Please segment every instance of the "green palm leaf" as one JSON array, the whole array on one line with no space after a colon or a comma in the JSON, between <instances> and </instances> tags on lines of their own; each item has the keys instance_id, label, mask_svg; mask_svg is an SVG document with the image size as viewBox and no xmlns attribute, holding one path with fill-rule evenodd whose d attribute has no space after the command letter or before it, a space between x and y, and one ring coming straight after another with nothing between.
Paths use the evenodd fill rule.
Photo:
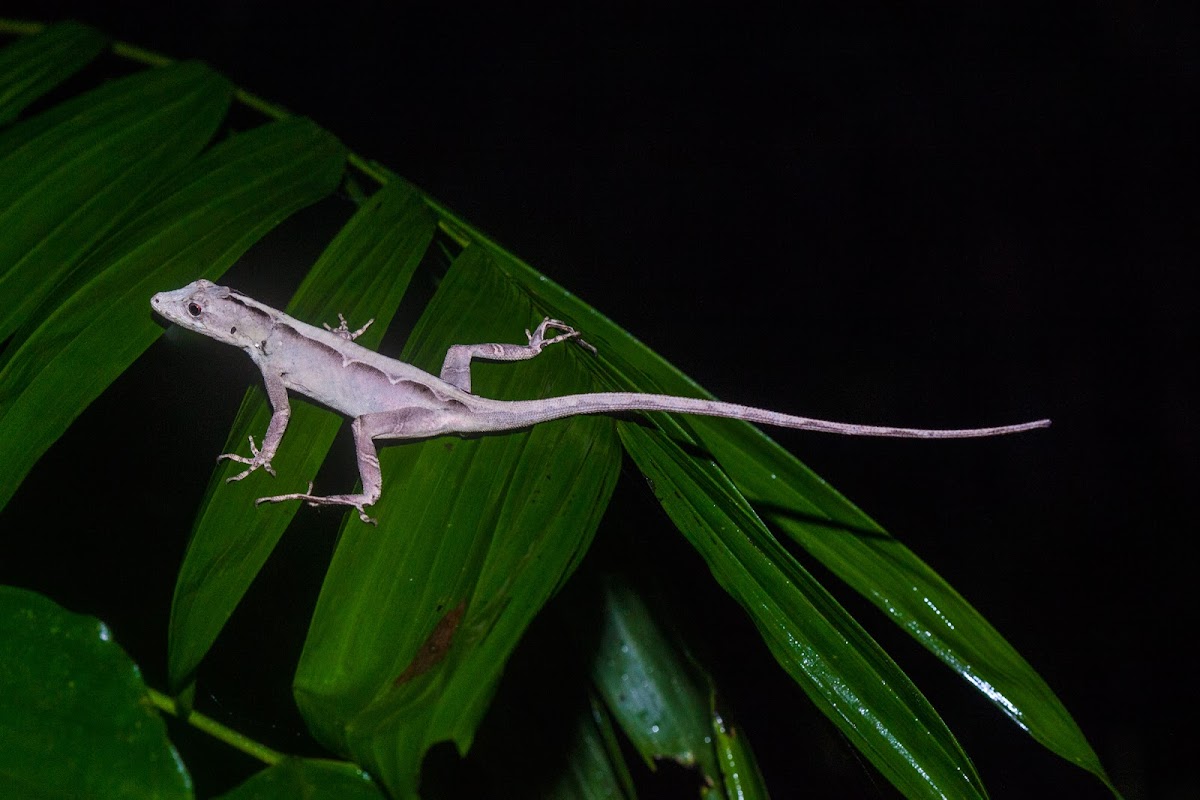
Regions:
<instances>
[{"instance_id":1,"label":"green palm leaf","mask_svg":"<svg viewBox=\"0 0 1200 800\"><path fill-rule=\"evenodd\" d=\"M65 292L105 264L95 259L77 269L81 260L158 182L190 161L209 140L225 112L233 89L222 77L199 64L187 63L142 72L107 84L22 123L0 135L0 225L7 232L0 247L0 294L13 299L0 310L0 339L8 336L51 291L66 283Z\"/></svg>"},{"instance_id":2,"label":"green palm leaf","mask_svg":"<svg viewBox=\"0 0 1200 800\"><path fill-rule=\"evenodd\" d=\"M623 448L649 480L668 515L759 630L770 653L879 771L910 797L985 796L973 766L932 706L884 651L776 539L768 522L874 603L1051 750L1108 780L1081 732L1044 682L977 612L923 562L757 430L742 423L656 415L637 421L579 418L541 425L528 432L470 440L439 440L388 448L380 455L385 479L377 530L346 517L294 677L294 697L318 741L371 772L397 797L415 793L425 752L442 740L468 751L507 661L535 616L573 573L591 543L615 485ZM139 71L0 130L0 226L15 233L0 244L0 291L4 296L0 338L13 334L0 358L0 508L10 498L36 460L161 332L146 310L149 294L202 277L217 278L252 244L291 213L328 195L342 181L347 155L335 138L304 119L282 119L212 142L234 90L223 78L197 63ZM355 326L376 318L363 343L378 344L420 265L446 270L401 358L435 373L448 345L512 340L543 316L559 317L584 330L598 357L565 343L526 364L478 366L475 391L501 399L614 389L703 396L703 390L595 310L552 283L407 183L352 156L380 186L328 246L286 309L318 325L343 312ZM176 692L190 687L207 652L297 511L296 504L254 508L252 498L281 490L261 473L231 485L228 464L215 470L177 581L170 626L169 681ZM102 41L85 28L68 24L0 52L0 122L86 62ZM275 463L287 492L315 477L341 421L297 399L288 435ZM249 391L228 442L231 451L264 430L267 412L259 390ZM715 757L752 765L753 754L717 727ZM697 704L665 693L663 702L682 720ZM603 740L592 733L579 758L597 765ZM611 696L607 705L636 742L635 725ZM725 777L713 789L730 797L744 790Z\"/></svg>"},{"instance_id":3,"label":"green palm leaf","mask_svg":"<svg viewBox=\"0 0 1200 800\"><path fill-rule=\"evenodd\" d=\"M27 38L15 42L0 52L0 126L10 123L30 103L83 67L102 52L108 42L103 34L79 23L69 21L50 26Z\"/></svg>"}]
</instances>

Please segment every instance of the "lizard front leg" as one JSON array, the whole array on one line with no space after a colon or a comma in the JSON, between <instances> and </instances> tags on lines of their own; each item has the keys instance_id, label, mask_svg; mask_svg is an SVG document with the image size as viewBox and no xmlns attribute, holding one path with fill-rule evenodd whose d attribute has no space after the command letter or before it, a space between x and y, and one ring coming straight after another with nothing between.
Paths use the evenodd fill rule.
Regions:
<instances>
[{"instance_id":1,"label":"lizard front leg","mask_svg":"<svg viewBox=\"0 0 1200 800\"><path fill-rule=\"evenodd\" d=\"M355 508L363 522L375 524L374 520L365 513L364 507L374 504L381 495L382 477L375 440L408 440L421 439L471 429L463 425L463 418L442 411L416 407L405 407L394 410L367 414L355 418L350 428L354 439L362 489L359 493L322 496L313 495L311 482L307 491L259 498L255 504L300 500L313 506L326 505L341 505Z\"/></svg>"},{"instance_id":2,"label":"lizard front leg","mask_svg":"<svg viewBox=\"0 0 1200 800\"><path fill-rule=\"evenodd\" d=\"M469 345L454 345L448 349L439 378L467 392L471 391L471 380L470 367L472 359L477 358L499 361L515 361L531 359L539 354L545 346L574 338L581 344L594 352L595 348L581 339L578 331L562 322L546 317L532 333L525 331L528 339L528 345L489 343ZM546 339L546 333L551 330L562 331L557 335Z\"/></svg>"},{"instance_id":3,"label":"lizard front leg","mask_svg":"<svg viewBox=\"0 0 1200 800\"><path fill-rule=\"evenodd\" d=\"M225 459L248 465L244 471L227 479L227 482L240 481L260 467L273 476L276 474L270 462L277 451L290 419L290 407L286 388L281 378L277 375L263 370L263 376L268 398L272 406L273 412L261 448L256 447L253 436L249 436L249 443L252 454L249 458L233 453L225 453L218 456L218 461Z\"/></svg>"}]
</instances>

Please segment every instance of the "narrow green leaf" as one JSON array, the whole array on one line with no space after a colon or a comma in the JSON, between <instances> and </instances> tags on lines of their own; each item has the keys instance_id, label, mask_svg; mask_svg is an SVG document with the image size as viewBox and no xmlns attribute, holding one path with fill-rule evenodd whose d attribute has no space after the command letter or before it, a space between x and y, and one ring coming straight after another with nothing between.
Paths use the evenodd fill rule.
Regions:
<instances>
[{"instance_id":1,"label":"narrow green leaf","mask_svg":"<svg viewBox=\"0 0 1200 800\"><path fill-rule=\"evenodd\" d=\"M354 765L346 762L311 759L289 758L259 772L235 789L220 796L219 800L293 800L300 798L339 800L385 800L386 796L368 775Z\"/></svg>"},{"instance_id":2,"label":"narrow green leaf","mask_svg":"<svg viewBox=\"0 0 1200 800\"><path fill-rule=\"evenodd\" d=\"M906 631L979 690L981 694L1048 749L1098 776L1111 789L1112 785L1085 736L1049 686L991 624L928 565L759 430L716 425L707 420L696 420L692 427L751 502L766 510L767 518L853 588L868 598Z\"/></svg>"},{"instance_id":3,"label":"narrow green leaf","mask_svg":"<svg viewBox=\"0 0 1200 800\"><path fill-rule=\"evenodd\" d=\"M89 255L91 279L46 316L27 327L0 357L0 508L7 502L30 468L88 404L95 398L163 331L149 312L148 299L156 291L175 288L199 277L219 277L245 249L292 212L319 199L335 187L344 165L344 150L333 137L305 119L290 119L235 136L213 148L157 189L127 222L111 234Z\"/></svg>"},{"instance_id":4,"label":"narrow green leaf","mask_svg":"<svg viewBox=\"0 0 1200 800\"><path fill-rule=\"evenodd\" d=\"M0 126L7 125L30 103L83 67L103 51L108 43L107 37L94 29L74 21L68 21L49 26L39 33L16 41L0 51Z\"/></svg>"},{"instance_id":5,"label":"narrow green leaf","mask_svg":"<svg viewBox=\"0 0 1200 800\"><path fill-rule=\"evenodd\" d=\"M708 687L702 685L692 666L660 629L637 593L622 581L609 576L600 583L600 628L592 670L593 681L627 736L648 765L654 769L656 759L671 759L684 766L697 768L712 782L719 777L719 768L712 745Z\"/></svg>"},{"instance_id":6,"label":"narrow green leaf","mask_svg":"<svg viewBox=\"0 0 1200 800\"><path fill-rule=\"evenodd\" d=\"M176 583L170 623L168 664L171 687L178 692L188 681L278 541L300 504L254 506L254 498L278 491L272 478L259 473L234 484L225 480L241 469L226 461L215 470ZM376 321L357 341L367 347L377 346L432 238L436 222L417 195L399 183L377 192L354 216L322 254L289 304L286 312L311 323L334 322L340 312L357 326L372 318ZM314 478L342 422L339 416L297 399L285 441L273 462L280 480L300 489ZM248 391L231 431L226 452L244 451L248 434L260 439L271 413L263 391L257 386ZM229 358L242 357L230 351Z\"/></svg>"},{"instance_id":7,"label":"narrow green leaf","mask_svg":"<svg viewBox=\"0 0 1200 800\"><path fill-rule=\"evenodd\" d=\"M613 488L620 462L611 420L582 418L536 426L532 431L468 440L441 438L420 443L402 443L380 452L385 490L373 509L380 526L374 530L349 515L322 589L295 680L295 697L313 733L327 746L360 762L398 797L415 792L422 755L435 742L451 740L465 753L513 647L535 614L576 565L589 544ZM411 337L403 359L436 374L449 344L485 341L520 341L520 331L538 319L526 296L492 269L485 252L469 249L458 257ZM476 391L491 398L540 397L587 389L589 385L568 342L526 363L475 366Z\"/></svg>"},{"instance_id":8,"label":"narrow green leaf","mask_svg":"<svg viewBox=\"0 0 1200 800\"><path fill-rule=\"evenodd\" d=\"M728 726L716 710L713 684L678 641L664 632L636 591L629 585L613 575L601 580L598 594L601 605L600 626L591 670L594 684L629 739L652 769L658 759L671 759L684 766L696 767L702 782L703 797L736 799L768 796L745 736L734 742Z\"/></svg>"},{"instance_id":9,"label":"narrow green leaf","mask_svg":"<svg viewBox=\"0 0 1200 800\"><path fill-rule=\"evenodd\" d=\"M40 595L27 590L0 586L0 796L16 798L192 798L191 779L168 739L165 724L148 701L139 669L112 639L110 630L96 618L71 613Z\"/></svg>"},{"instance_id":10,"label":"narrow green leaf","mask_svg":"<svg viewBox=\"0 0 1200 800\"><path fill-rule=\"evenodd\" d=\"M768 798L769 794L764 778L760 771L746 732L727 724L716 708L715 692L712 699L713 736L721 768L722 785L724 797L739 800L755 798ZM714 789L701 797L710 797L716 794Z\"/></svg>"},{"instance_id":11,"label":"narrow green leaf","mask_svg":"<svg viewBox=\"0 0 1200 800\"><path fill-rule=\"evenodd\" d=\"M6 231L0 242L0 329L0 342L31 316L38 304L65 281L76 286L104 265L91 260L91 274L78 263L104 234L115 226L148 190L191 160L205 146L225 113L233 91L227 80L199 63L183 63L136 73L70 100L20 124L0 136L0 230Z\"/></svg>"},{"instance_id":12,"label":"narrow green leaf","mask_svg":"<svg viewBox=\"0 0 1200 800\"><path fill-rule=\"evenodd\" d=\"M662 433L624 423L619 425L624 445L644 474L653 482L655 494L681 531L705 559L718 582L748 611L775 657L815 703L895 786L910 797L982 797L986 795L971 763L933 708L889 657L806 571L782 548L716 466L689 455Z\"/></svg>"},{"instance_id":13,"label":"narrow green leaf","mask_svg":"<svg viewBox=\"0 0 1200 800\"><path fill-rule=\"evenodd\" d=\"M561 800L631 800L637 796L608 711L594 695L578 716L574 727L562 733L571 740L566 750L566 762L556 781L544 795Z\"/></svg>"}]
</instances>

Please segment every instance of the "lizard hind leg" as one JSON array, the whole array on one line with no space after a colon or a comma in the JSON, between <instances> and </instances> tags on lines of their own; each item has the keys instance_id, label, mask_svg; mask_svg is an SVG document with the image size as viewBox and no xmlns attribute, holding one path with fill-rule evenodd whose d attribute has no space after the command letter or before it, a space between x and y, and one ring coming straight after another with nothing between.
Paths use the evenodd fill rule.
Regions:
<instances>
[{"instance_id":1,"label":"lizard hind leg","mask_svg":"<svg viewBox=\"0 0 1200 800\"><path fill-rule=\"evenodd\" d=\"M571 339L594 352L595 348L582 339L579 332L564 322L546 317L533 332L525 331L528 341L527 345L488 343L451 346L447 352L439 377L443 380L467 392L471 392L471 361L475 358L496 361L517 361L531 359L540 354L544 347ZM547 337L547 332L557 332L557 334Z\"/></svg>"}]
</instances>

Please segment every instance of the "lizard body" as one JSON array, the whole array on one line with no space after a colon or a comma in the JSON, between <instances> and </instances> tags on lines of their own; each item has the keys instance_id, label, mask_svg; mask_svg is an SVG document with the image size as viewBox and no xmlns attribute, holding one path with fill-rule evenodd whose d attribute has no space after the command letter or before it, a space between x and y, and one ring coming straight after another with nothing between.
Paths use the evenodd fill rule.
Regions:
<instances>
[{"instance_id":1,"label":"lizard body","mask_svg":"<svg viewBox=\"0 0 1200 800\"><path fill-rule=\"evenodd\" d=\"M229 480L241 480L260 467L274 475L271 464L290 419L289 389L353 418L352 429L363 488L361 493L317 496L308 491L260 498L257 503L302 500L312 505L343 505L356 508L362 521L372 522L363 509L379 500L382 482L375 441L420 439L447 434L475 434L514 431L555 419L585 414L661 411L738 419L768 425L850 435L916 438L959 438L1001 435L1049 426L1049 420L986 428L939 430L848 424L808 418L724 402L664 395L618 392L580 394L525 401L504 401L481 397L470 392L470 362L475 358L503 361L533 359L545 346L579 337L579 332L561 322L547 318L528 336L528 345L500 344L453 345L448 351L439 377L359 345L353 341L368 325L352 333L343 318L338 328L316 328L230 289L201 279L178 290L158 293L151 298L152 309L173 323L244 350L261 370L273 413L260 450L250 438L251 458L228 452L219 457L248 465L245 470Z\"/></svg>"}]
</instances>

